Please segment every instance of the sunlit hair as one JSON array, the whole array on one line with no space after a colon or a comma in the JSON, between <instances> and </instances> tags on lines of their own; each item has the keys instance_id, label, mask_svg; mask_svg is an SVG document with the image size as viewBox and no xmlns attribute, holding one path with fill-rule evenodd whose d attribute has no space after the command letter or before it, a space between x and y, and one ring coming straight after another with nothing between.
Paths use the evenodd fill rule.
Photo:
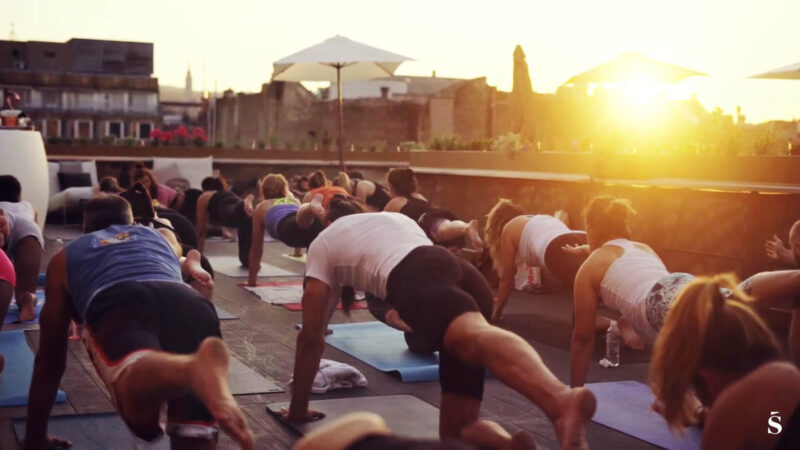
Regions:
<instances>
[{"instance_id":1,"label":"sunlit hair","mask_svg":"<svg viewBox=\"0 0 800 450\"><path fill-rule=\"evenodd\" d=\"M113 225L129 225L133 223L133 214L129 202L122 197L115 195L101 194L87 202L83 215L83 233L89 233L107 228Z\"/></svg>"},{"instance_id":2,"label":"sunlit hair","mask_svg":"<svg viewBox=\"0 0 800 450\"><path fill-rule=\"evenodd\" d=\"M500 253L502 232L507 223L515 218L524 214L523 209L508 199L501 198L488 214L486 224L484 230L484 240L489 249L489 252L492 259L494 269L497 270L500 263Z\"/></svg>"},{"instance_id":3,"label":"sunlit hair","mask_svg":"<svg viewBox=\"0 0 800 450\"><path fill-rule=\"evenodd\" d=\"M370 211L369 207L358 198L347 196L340 194L336 194L331 199L328 206L328 211L326 217L327 221L331 223L340 218L349 215L368 212Z\"/></svg>"},{"instance_id":4,"label":"sunlit hair","mask_svg":"<svg viewBox=\"0 0 800 450\"><path fill-rule=\"evenodd\" d=\"M150 195L152 199L156 199L158 196L158 183L152 171L146 167L143 163L137 162L131 171L130 177L133 184L140 182L143 178L147 178L150 181L148 189Z\"/></svg>"},{"instance_id":5,"label":"sunlit hair","mask_svg":"<svg viewBox=\"0 0 800 450\"><path fill-rule=\"evenodd\" d=\"M329 182L324 172L320 170L317 170L309 175L308 181L310 189L316 189L321 187L325 187L329 185Z\"/></svg>"},{"instance_id":6,"label":"sunlit hair","mask_svg":"<svg viewBox=\"0 0 800 450\"><path fill-rule=\"evenodd\" d=\"M417 180L412 169L408 168L396 168L390 170L387 176L387 181L398 195L405 197L411 197L416 191L417 193L418 185Z\"/></svg>"},{"instance_id":7,"label":"sunlit hair","mask_svg":"<svg viewBox=\"0 0 800 450\"><path fill-rule=\"evenodd\" d=\"M353 194L351 187L351 180L348 174L344 172L340 172L334 180L333 178L332 185L344 188L348 193Z\"/></svg>"},{"instance_id":8,"label":"sunlit hair","mask_svg":"<svg viewBox=\"0 0 800 450\"><path fill-rule=\"evenodd\" d=\"M587 237L591 248L593 249L612 239L631 239L629 220L636 212L629 200L607 195L602 195L593 198L589 203L585 211Z\"/></svg>"},{"instance_id":9,"label":"sunlit hair","mask_svg":"<svg viewBox=\"0 0 800 450\"><path fill-rule=\"evenodd\" d=\"M687 284L677 296L671 306L654 347L654 355L650 371L650 380L655 394L665 405L664 415L670 427L674 430L693 424L694 412L688 400L695 391L702 395L701 387L693 383L701 369L717 370L737 376L743 376L767 362L780 358L780 349L773 334L749 305L753 300L738 287L736 278L732 275L718 275L713 277L701 277Z\"/></svg>"},{"instance_id":10,"label":"sunlit hair","mask_svg":"<svg viewBox=\"0 0 800 450\"><path fill-rule=\"evenodd\" d=\"M282 174L268 174L263 178L261 188L261 194L265 200L280 198L289 196L289 191L288 182Z\"/></svg>"}]
</instances>

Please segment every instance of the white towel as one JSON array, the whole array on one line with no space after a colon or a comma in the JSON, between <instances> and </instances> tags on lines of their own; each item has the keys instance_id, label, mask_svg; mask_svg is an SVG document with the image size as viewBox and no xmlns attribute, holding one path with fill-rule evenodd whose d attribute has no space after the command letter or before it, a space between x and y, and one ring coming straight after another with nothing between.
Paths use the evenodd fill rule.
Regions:
<instances>
[{"instance_id":1,"label":"white towel","mask_svg":"<svg viewBox=\"0 0 800 450\"><path fill-rule=\"evenodd\" d=\"M355 368L347 364L325 359L321 359L319 369L315 377L312 389L312 393L327 393L329 390L367 386L367 380L363 374ZM290 385L294 382L292 378Z\"/></svg>"}]
</instances>

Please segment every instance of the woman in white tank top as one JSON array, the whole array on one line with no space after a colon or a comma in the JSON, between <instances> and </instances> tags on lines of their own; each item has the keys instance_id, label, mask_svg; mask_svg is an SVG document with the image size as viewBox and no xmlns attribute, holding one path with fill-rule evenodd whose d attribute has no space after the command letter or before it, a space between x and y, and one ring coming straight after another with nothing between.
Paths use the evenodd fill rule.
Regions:
<instances>
[{"instance_id":1,"label":"woman in white tank top","mask_svg":"<svg viewBox=\"0 0 800 450\"><path fill-rule=\"evenodd\" d=\"M562 220L548 215L525 215L522 209L506 199L500 199L487 216L487 222L484 232L485 239L489 248L494 267L498 274L500 281L492 321L499 321L513 286L518 260L522 260L529 266L542 268L556 278L562 283L571 287L578 269L589 254L586 252L563 251L563 246L582 246L586 244L586 232L570 230Z\"/></svg>"},{"instance_id":2,"label":"woman in white tank top","mask_svg":"<svg viewBox=\"0 0 800 450\"><path fill-rule=\"evenodd\" d=\"M592 253L580 268L576 277L574 291L574 315L575 321L571 347L571 382L573 386L584 385L593 349L596 329L607 326L608 320L597 317L597 307L601 300L607 307L619 312L621 316L617 322L625 344L633 348L643 348L643 340L653 343L672 301L682 286L693 279L693 275L682 273L670 274L659 257L651 248L642 243L631 241L628 220L635 212L628 201L609 196L599 196L590 201L586 215L588 243Z\"/></svg>"}]
</instances>

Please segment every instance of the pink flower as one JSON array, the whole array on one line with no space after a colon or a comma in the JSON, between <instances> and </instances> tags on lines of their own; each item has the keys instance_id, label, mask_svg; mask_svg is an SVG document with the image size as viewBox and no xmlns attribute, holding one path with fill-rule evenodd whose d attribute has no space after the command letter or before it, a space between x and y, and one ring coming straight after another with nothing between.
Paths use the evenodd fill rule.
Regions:
<instances>
[{"instance_id":1,"label":"pink flower","mask_svg":"<svg viewBox=\"0 0 800 450\"><path fill-rule=\"evenodd\" d=\"M161 141L166 143L171 141L173 137L173 133L169 131L165 131L161 133L160 132L160 137Z\"/></svg>"},{"instance_id":2,"label":"pink flower","mask_svg":"<svg viewBox=\"0 0 800 450\"><path fill-rule=\"evenodd\" d=\"M200 127L196 127L192 130L192 134L194 137L198 137L202 136L205 137L206 134L205 133L204 129Z\"/></svg>"},{"instance_id":3,"label":"pink flower","mask_svg":"<svg viewBox=\"0 0 800 450\"><path fill-rule=\"evenodd\" d=\"M181 126L174 132L174 136L178 138L185 138L189 137L189 133L185 126Z\"/></svg>"},{"instance_id":4,"label":"pink flower","mask_svg":"<svg viewBox=\"0 0 800 450\"><path fill-rule=\"evenodd\" d=\"M162 132L158 129L155 129L151 131L149 137L156 140L160 139L161 137Z\"/></svg>"}]
</instances>

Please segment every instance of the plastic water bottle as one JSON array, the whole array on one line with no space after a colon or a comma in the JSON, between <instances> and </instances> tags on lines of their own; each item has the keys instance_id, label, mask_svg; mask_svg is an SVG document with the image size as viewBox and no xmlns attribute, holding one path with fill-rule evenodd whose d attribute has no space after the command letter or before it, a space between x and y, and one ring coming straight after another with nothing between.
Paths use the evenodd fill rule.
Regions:
<instances>
[{"instance_id":1,"label":"plastic water bottle","mask_svg":"<svg viewBox=\"0 0 800 450\"><path fill-rule=\"evenodd\" d=\"M616 321L612 321L606 333L606 356L600 361L600 365L607 368L612 367L618 367L620 362L620 354L621 336Z\"/></svg>"}]
</instances>

